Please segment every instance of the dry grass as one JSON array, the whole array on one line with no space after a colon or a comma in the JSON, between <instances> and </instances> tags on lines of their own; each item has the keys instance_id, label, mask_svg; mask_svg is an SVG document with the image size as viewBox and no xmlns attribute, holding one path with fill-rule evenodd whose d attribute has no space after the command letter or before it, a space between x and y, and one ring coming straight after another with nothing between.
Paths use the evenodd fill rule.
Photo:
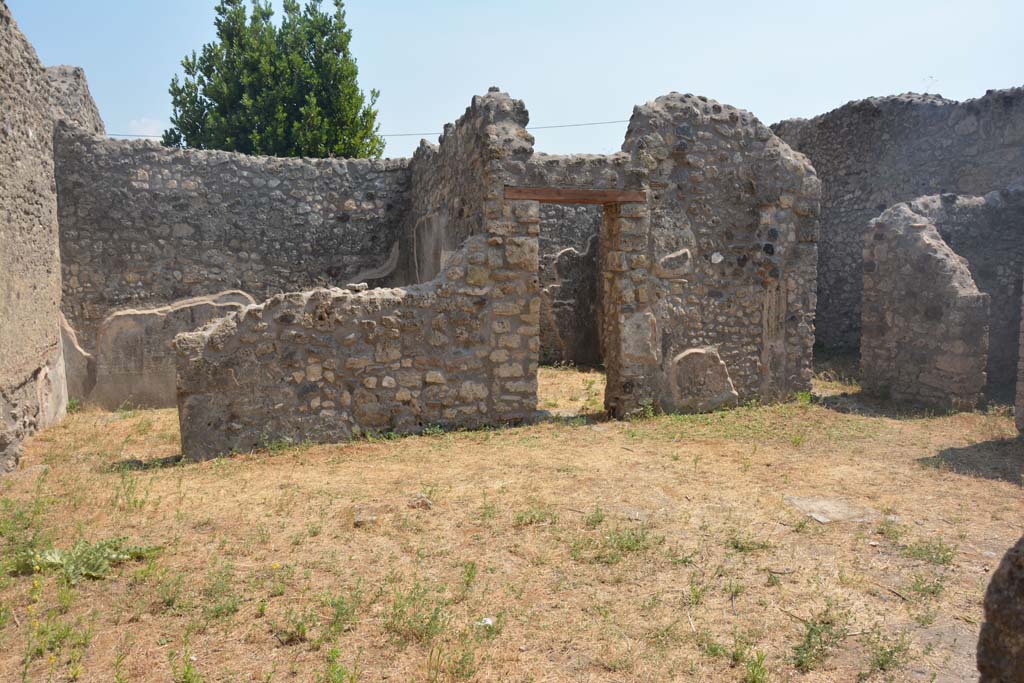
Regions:
<instances>
[{"instance_id":1,"label":"dry grass","mask_svg":"<svg viewBox=\"0 0 1024 683\"><path fill-rule=\"evenodd\" d=\"M542 368L542 407L559 416L555 421L519 428L281 449L206 463L117 471L115 464L131 459L151 465L178 452L175 412L79 413L30 441L19 474L0 480L0 547L9 566L18 550L65 549L121 536L128 545L162 548L147 559L114 559L100 579L66 580L64 570L42 566L0 578L0 676L3 680L176 681L741 681L965 680L971 675L983 590L998 559L1024 526L1020 483L1024 452L1005 413L927 416L865 401L837 374L818 383L814 398L700 416L666 416L625 423L571 417L600 411L601 374ZM783 501L789 495L843 496L893 516L888 522L821 524L806 519ZM432 510L408 506L418 492L432 500Z\"/></svg>"}]
</instances>

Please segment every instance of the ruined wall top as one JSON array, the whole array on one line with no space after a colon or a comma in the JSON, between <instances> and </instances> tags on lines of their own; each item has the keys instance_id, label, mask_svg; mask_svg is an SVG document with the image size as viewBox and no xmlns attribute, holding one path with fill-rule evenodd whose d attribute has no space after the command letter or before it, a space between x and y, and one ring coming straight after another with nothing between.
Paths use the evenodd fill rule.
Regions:
<instances>
[{"instance_id":1,"label":"ruined wall top","mask_svg":"<svg viewBox=\"0 0 1024 683\"><path fill-rule=\"evenodd\" d=\"M59 65L46 68L46 77L50 84L51 104L56 120L63 120L73 124L88 133L96 135L105 135L105 128L98 109L92 96L82 68L74 66Z\"/></svg>"}]
</instances>

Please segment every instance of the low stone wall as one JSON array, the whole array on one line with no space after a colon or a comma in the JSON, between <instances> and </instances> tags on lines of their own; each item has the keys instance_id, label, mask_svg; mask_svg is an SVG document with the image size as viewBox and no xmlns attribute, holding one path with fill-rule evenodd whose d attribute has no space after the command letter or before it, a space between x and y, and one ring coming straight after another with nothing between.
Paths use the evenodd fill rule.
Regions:
<instances>
[{"instance_id":1,"label":"low stone wall","mask_svg":"<svg viewBox=\"0 0 1024 683\"><path fill-rule=\"evenodd\" d=\"M395 244L401 239L409 182L407 160L278 159L221 152L167 149L154 142L108 140L59 125L55 145L65 314L86 349L93 349L98 324L111 312L127 308L147 308L230 289L242 289L261 301L279 292L352 282L354 278L387 262Z\"/></svg>"},{"instance_id":2,"label":"low stone wall","mask_svg":"<svg viewBox=\"0 0 1024 683\"><path fill-rule=\"evenodd\" d=\"M977 403L986 384L986 363L988 344L989 297L976 287L966 260L956 254L943 240L934 223L905 204L895 205L871 223L864 240L863 313L861 344L861 381L864 391L944 408L973 408Z\"/></svg>"},{"instance_id":3,"label":"low stone wall","mask_svg":"<svg viewBox=\"0 0 1024 683\"><path fill-rule=\"evenodd\" d=\"M61 289L57 245L57 222L52 159L53 116L50 105L51 94L46 75L31 45L20 31L5 3L0 2L0 138L0 473L16 467L22 440L30 433L59 419L67 407L58 320Z\"/></svg>"},{"instance_id":4,"label":"low stone wall","mask_svg":"<svg viewBox=\"0 0 1024 683\"><path fill-rule=\"evenodd\" d=\"M603 237L605 360L609 373L608 407L617 415L636 411L647 405L669 411L686 411L706 402L692 392L726 393L719 389L730 382L739 400L774 400L811 387L817 220L820 185L807 159L793 150L748 112L701 97L672 93L634 109L623 150L630 154L630 172L650 188L647 206L624 204L616 218L606 207ZM724 362L728 383L716 380L705 384L682 377L696 357L691 350L703 350L713 373L721 372L717 360Z\"/></svg>"},{"instance_id":5,"label":"low stone wall","mask_svg":"<svg viewBox=\"0 0 1024 683\"><path fill-rule=\"evenodd\" d=\"M860 333L862 238L865 224L889 207L924 195L951 193L982 195L1005 186L1024 169L1024 88L990 91L978 99L957 102L933 95L908 94L855 101L810 120L796 119L775 124L772 129L795 149L808 156L823 184L816 324L818 342L837 347L856 348Z\"/></svg>"},{"instance_id":6,"label":"low stone wall","mask_svg":"<svg viewBox=\"0 0 1024 683\"><path fill-rule=\"evenodd\" d=\"M539 209L537 202L504 202L504 185L512 180L510 172L532 154L532 138L525 130L526 112L521 103L495 91L475 99L465 115L446 131L437 149L421 148L414 163L434 167L413 175L414 226L457 217L469 238L444 263L443 271L431 282L404 288L356 292L331 288L280 295L176 338L179 377L178 394L183 453L189 458L205 458L281 440L341 441L366 432L411 432L432 424L472 426L528 419L536 409L539 302L537 277ZM464 217L460 207L478 207ZM430 180L420 188L417 177Z\"/></svg>"},{"instance_id":7,"label":"low stone wall","mask_svg":"<svg viewBox=\"0 0 1024 683\"><path fill-rule=\"evenodd\" d=\"M1021 322L1022 271L1024 267L1024 177L1006 189L989 193L982 197L947 194L918 198L910 203L911 210L934 223L940 235L953 251L967 261L973 279L979 290L989 295L989 337L987 371L991 393L998 395L1011 394L1018 363L1019 351L1018 347Z\"/></svg>"}]
</instances>

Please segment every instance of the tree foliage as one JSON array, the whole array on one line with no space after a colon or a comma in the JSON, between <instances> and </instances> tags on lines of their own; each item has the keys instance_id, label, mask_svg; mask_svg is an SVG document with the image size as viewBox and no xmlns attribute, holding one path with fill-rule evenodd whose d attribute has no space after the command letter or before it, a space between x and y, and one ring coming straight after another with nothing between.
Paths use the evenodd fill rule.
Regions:
<instances>
[{"instance_id":1,"label":"tree foliage","mask_svg":"<svg viewBox=\"0 0 1024 683\"><path fill-rule=\"evenodd\" d=\"M270 0L251 0L251 15L243 0L220 0L215 8L217 39L183 59L184 79L174 76L169 87L173 105L172 126L163 133L163 145L199 149L215 149L276 156L339 157L380 157L385 145L379 134L375 105L379 92L371 89L368 101L357 82L358 68L350 50L351 31L346 24L343 0L333 0L333 14L320 10L321 0L311 0L302 8L297 0L284 0L281 26L274 25Z\"/></svg>"}]
</instances>

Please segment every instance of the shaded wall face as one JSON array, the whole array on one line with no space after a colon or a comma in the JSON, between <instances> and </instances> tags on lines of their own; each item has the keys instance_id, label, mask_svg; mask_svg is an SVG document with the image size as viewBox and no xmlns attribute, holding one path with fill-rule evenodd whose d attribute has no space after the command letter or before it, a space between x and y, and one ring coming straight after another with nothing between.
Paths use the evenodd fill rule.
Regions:
<instances>
[{"instance_id":1,"label":"shaded wall face","mask_svg":"<svg viewBox=\"0 0 1024 683\"><path fill-rule=\"evenodd\" d=\"M5 4L0 3L0 110L3 120L0 136L0 472L15 467L21 440L35 429L58 419L65 409L63 372L58 327L60 284L52 152L53 120L49 105L49 91L44 72L31 45L19 31Z\"/></svg>"},{"instance_id":2,"label":"shaded wall face","mask_svg":"<svg viewBox=\"0 0 1024 683\"><path fill-rule=\"evenodd\" d=\"M379 268L400 238L409 185L407 161L277 159L220 152L170 150L150 142L104 140L61 126L55 138L65 314L87 349L92 347L99 322L115 309L151 307L230 289L243 289L259 301L279 292L358 281L361 274Z\"/></svg>"},{"instance_id":3,"label":"shaded wall face","mask_svg":"<svg viewBox=\"0 0 1024 683\"><path fill-rule=\"evenodd\" d=\"M541 346L541 362L595 365L601 362L598 325L599 305L599 274L597 254L602 213L601 206L542 204L540 230Z\"/></svg>"},{"instance_id":4,"label":"shaded wall face","mask_svg":"<svg viewBox=\"0 0 1024 683\"><path fill-rule=\"evenodd\" d=\"M864 242L864 295L861 346L861 384L866 391L898 399L946 408L973 408L978 402L986 382L989 297L977 288L966 261L945 243L931 219L914 211L911 205L898 204L871 223Z\"/></svg>"},{"instance_id":5,"label":"shaded wall face","mask_svg":"<svg viewBox=\"0 0 1024 683\"><path fill-rule=\"evenodd\" d=\"M632 164L647 173L649 218L632 218L617 247L607 246L606 275L620 271L645 272L643 281L617 274L613 293L623 311L630 311L622 332L627 342L634 333L644 340L622 354L646 356L645 399L667 410L687 409L695 403L677 391L690 383L678 379L688 371L676 364L693 362L691 351L712 348L725 365L738 398L778 398L810 387L813 334L817 213L820 185L804 156L795 153L749 113L704 98L672 93L635 110L624 148L632 152ZM645 235L630 233L644 220L648 222ZM709 372L719 373L719 366L709 360Z\"/></svg>"},{"instance_id":6,"label":"shaded wall face","mask_svg":"<svg viewBox=\"0 0 1024 683\"><path fill-rule=\"evenodd\" d=\"M204 458L280 440L341 441L363 432L411 432L429 425L476 426L528 419L536 409L539 302L537 281L539 208L537 202L505 202L503 188L511 179L509 168L521 164L532 151L522 104L499 92L476 99L462 119L445 135L438 150L418 153L414 164L428 165L421 176L432 179L426 186L413 185L413 206L417 216L445 214L454 206L483 202L473 224L464 226L471 235L450 255L436 279L409 287L356 292L326 288L280 295L176 339L183 453L190 458ZM479 169L472 187L457 161L464 156L464 167Z\"/></svg>"},{"instance_id":7,"label":"shaded wall face","mask_svg":"<svg viewBox=\"0 0 1024 683\"><path fill-rule=\"evenodd\" d=\"M818 272L817 341L838 348L856 348L860 333L862 239L866 224L890 206L926 195L950 192L981 195L1005 186L1024 169L1024 87L991 92L979 99L956 103L936 96L907 95L854 102L811 120L783 121L772 128L795 149L808 156L823 184Z\"/></svg>"},{"instance_id":8,"label":"shaded wall face","mask_svg":"<svg viewBox=\"0 0 1024 683\"><path fill-rule=\"evenodd\" d=\"M987 370L989 386L997 397L1011 395L1018 362L1018 340L1020 327L1021 273L1024 268L1024 178L1012 188L990 193L983 197L945 195L920 198L911 203L911 209L934 222L939 233L952 250L967 261L972 276L979 290L989 295L989 336Z\"/></svg>"}]
</instances>

